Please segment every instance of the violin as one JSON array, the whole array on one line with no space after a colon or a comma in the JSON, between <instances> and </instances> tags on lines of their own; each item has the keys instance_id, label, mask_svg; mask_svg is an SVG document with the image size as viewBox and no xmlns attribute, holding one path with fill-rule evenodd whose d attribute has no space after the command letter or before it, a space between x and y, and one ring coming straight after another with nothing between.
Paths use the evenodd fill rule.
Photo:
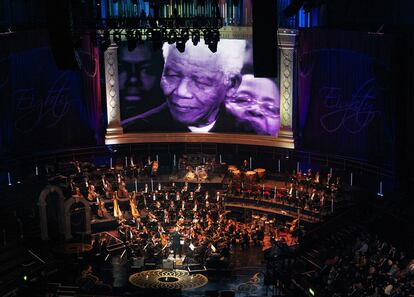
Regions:
<instances>
[{"instance_id":1,"label":"violin","mask_svg":"<svg viewBox=\"0 0 414 297\"><path fill-rule=\"evenodd\" d=\"M120 198L124 198L128 197L128 192L126 188L124 183L122 182L119 186L118 193L118 197Z\"/></svg>"},{"instance_id":2,"label":"violin","mask_svg":"<svg viewBox=\"0 0 414 297\"><path fill-rule=\"evenodd\" d=\"M107 208L106 210L105 205L103 201L100 201L99 204L98 212L97 212L99 217L106 217L108 213Z\"/></svg>"},{"instance_id":3,"label":"violin","mask_svg":"<svg viewBox=\"0 0 414 297\"><path fill-rule=\"evenodd\" d=\"M154 160L152 165L151 172L152 174L156 174L159 166L158 161Z\"/></svg>"},{"instance_id":4,"label":"violin","mask_svg":"<svg viewBox=\"0 0 414 297\"><path fill-rule=\"evenodd\" d=\"M90 185L88 189L88 192L87 199L92 202L96 200L98 196L98 195L95 191L95 187L92 185Z\"/></svg>"}]
</instances>

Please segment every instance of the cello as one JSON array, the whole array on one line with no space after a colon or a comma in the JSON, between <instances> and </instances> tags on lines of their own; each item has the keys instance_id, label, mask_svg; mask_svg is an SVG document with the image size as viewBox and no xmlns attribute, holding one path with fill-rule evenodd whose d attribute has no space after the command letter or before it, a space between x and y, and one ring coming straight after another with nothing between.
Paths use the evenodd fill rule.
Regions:
<instances>
[{"instance_id":1,"label":"cello","mask_svg":"<svg viewBox=\"0 0 414 297\"><path fill-rule=\"evenodd\" d=\"M100 200L99 203L99 207L97 212L98 216L102 218L107 216L108 212L106 208L105 209L105 204L104 202Z\"/></svg>"},{"instance_id":2,"label":"cello","mask_svg":"<svg viewBox=\"0 0 414 297\"><path fill-rule=\"evenodd\" d=\"M151 175L156 175L158 170L159 165L158 162L159 161L154 160L156 161L153 161L151 169Z\"/></svg>"}]
</instances>

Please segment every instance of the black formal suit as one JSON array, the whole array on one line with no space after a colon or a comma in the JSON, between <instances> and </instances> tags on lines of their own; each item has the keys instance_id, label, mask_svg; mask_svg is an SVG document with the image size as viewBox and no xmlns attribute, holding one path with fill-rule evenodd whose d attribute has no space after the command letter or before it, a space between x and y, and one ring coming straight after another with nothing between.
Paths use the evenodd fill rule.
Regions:
<instances>
[{"instance_id":1,"label":"black formal suit","mask_svg":"<svg viewBox=\"0 0 414 297\"><path fill-rule=\"evenodd\" d=\"M130 119L128 123L123 124L124 132L128 133L137 132L191 132L187 125L181 123L175 120L174 119L169 111L167 103L163 103L163 104L144 114L138 115ZM254 131L250 125L246 122L242 122L236 119L232 114L228 113L223 105L220 109L215 124L208 132L237 133L253 133Z\"/></svg>"},{"instance_id":2,"label":"black formal suit","mask_svg":"<svg viewBox=\"0 0 414 297\"><path fill-rule=\"evenodd\" d=\"M182 250L180 240L181 242L181 236L179 232L176 231L172 233L171 237L172 241L172 245L174 252L174 257L176 257L177 253L177 251L181 259Z\"/></svg>"}]
</instances>

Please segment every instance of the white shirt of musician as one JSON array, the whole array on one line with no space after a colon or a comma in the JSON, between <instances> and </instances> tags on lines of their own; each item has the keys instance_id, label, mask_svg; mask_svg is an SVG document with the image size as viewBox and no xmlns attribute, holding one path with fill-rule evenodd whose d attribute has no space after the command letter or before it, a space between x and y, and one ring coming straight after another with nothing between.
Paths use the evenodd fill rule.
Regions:
<instances>
[{"instance_id":1,"label":"white shirt of musician","mask_svg":"<svg viewBox=\"0 0 414 297\"><path fill-rule=\"evenodd\" d=\"M289 195L292 195L293 191L293 187L291 187L289 191Z\"/></svg>"}]
</instances>

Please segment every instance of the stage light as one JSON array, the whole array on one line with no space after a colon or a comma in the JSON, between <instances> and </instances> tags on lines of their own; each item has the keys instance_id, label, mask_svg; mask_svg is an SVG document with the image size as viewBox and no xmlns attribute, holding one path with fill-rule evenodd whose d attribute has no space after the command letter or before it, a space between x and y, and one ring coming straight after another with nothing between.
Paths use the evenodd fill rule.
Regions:
<instances>
[{"instance_id":1,"label":"stage light","mask_svg":"<svg viewBox=\"0 0 414 297\"><path fill-rule=\"evenodd\" d=\"M27 281L28 280L28 276L26 275L24 275L23 278L24 281Z\"/></svg>"},{"instance_id":2,"label":"stage light","mask_svg":"<svg viewBox=\"0 0 414 297\"><path fill-rule=\"evenodd\" d=\"M176 47L179 52L183 53L185 50L185 45L189 38L189 33L187 29L183 29L180 31L180 35L176 42Z\"/></svg>"},{"instance_id":3,"label":"stage light","mask_svg":"<svg viewBox=\"0 0 414 297\"><path fill-rule=\"evenodd\" d=\"M153 45L153 49L154 51L158 50L162 48L163 41L162 34L163 36L163 31L158 29L159 30L152 30L150 40L151 40Z\"/></svg>"},{"instance_id":4,"label":"stage light","mask_svg":"<svg viewBox=\"0 0 414 297\"><path fill-rule=\"evenodd\" d=\"M142 34L141 30L136 30L135 34L136 38L138 44L143 44Z\"/></svg>"},{"instance_id":5,"label":"stage light","mask_svg":"<svg viewBox=\"0 0 414 297\"><path fill-rule=\"evenodd\" d=\"M198 30L193 30L191 34L192 36L192 42L195 47L200 41L200 31Z\"/></svg>"},{"instance_id":6,"label":"stage light","mask_svg":"<svg viewBox=\"0 0 414 297\"><path fill-rule=\"evenodd\" d=\"M109 31L107 30L106 30L101 37L100 44L103 51L106 51L110 45L111 44L110 35Z\"/></svg>"},{"instance_id":7,"label":"stage light","mask_svg":"<svg viewBox=\"0 0 414 297\"><path fill-rule=\"evenodd\" d=\"M133 51L136 47L137 43L137 40L135 35L133 31L132 30L128 30L126 33L127 45L129 51Z\"/></svg>"},{"instance_id":8,"label":"stage light","mask_svg":"<svg viewBox=\"0 0 414 297\"><path fill-rule=\"evenodd\" d=\"M203 31L204 35L205 44L207 44L209 49L214 53L217 51L217 46L218 42L220 39L220 34L218 30L209 30L207 29Z\"/></svg>"},{"instance_id":9,"label":"stage light","mask_svg":"<svg viewBox=\"0 0 414 297\"><path fill-rule=\"evenodd\" d=\"M122 41L122 37L121 32L120 30L115 30L113 33L113 40L119 47L121 42Z\"/></svg>"},{"instance_id":10,"label":"stage light","mask_svg":"<svg viewBox=\"0 0 414 297\"><path fill-rule=\"evenodd\" d=\"M167 40L168 44L172 44L176 42L177 40L177 34L175 30L173 29L169 31Z\"/></svg>"},{"instance_id":11,"label":"stage light","mask_svg":"<svg viewBox=\"0 0 414 297\"><path fill-rule=\"evenodd\" d=\"M210 43L211 39L211 31L207 29L206 28L203 32L204 37L204 41L207 46Z\"/></svg>"}]
</instances>

